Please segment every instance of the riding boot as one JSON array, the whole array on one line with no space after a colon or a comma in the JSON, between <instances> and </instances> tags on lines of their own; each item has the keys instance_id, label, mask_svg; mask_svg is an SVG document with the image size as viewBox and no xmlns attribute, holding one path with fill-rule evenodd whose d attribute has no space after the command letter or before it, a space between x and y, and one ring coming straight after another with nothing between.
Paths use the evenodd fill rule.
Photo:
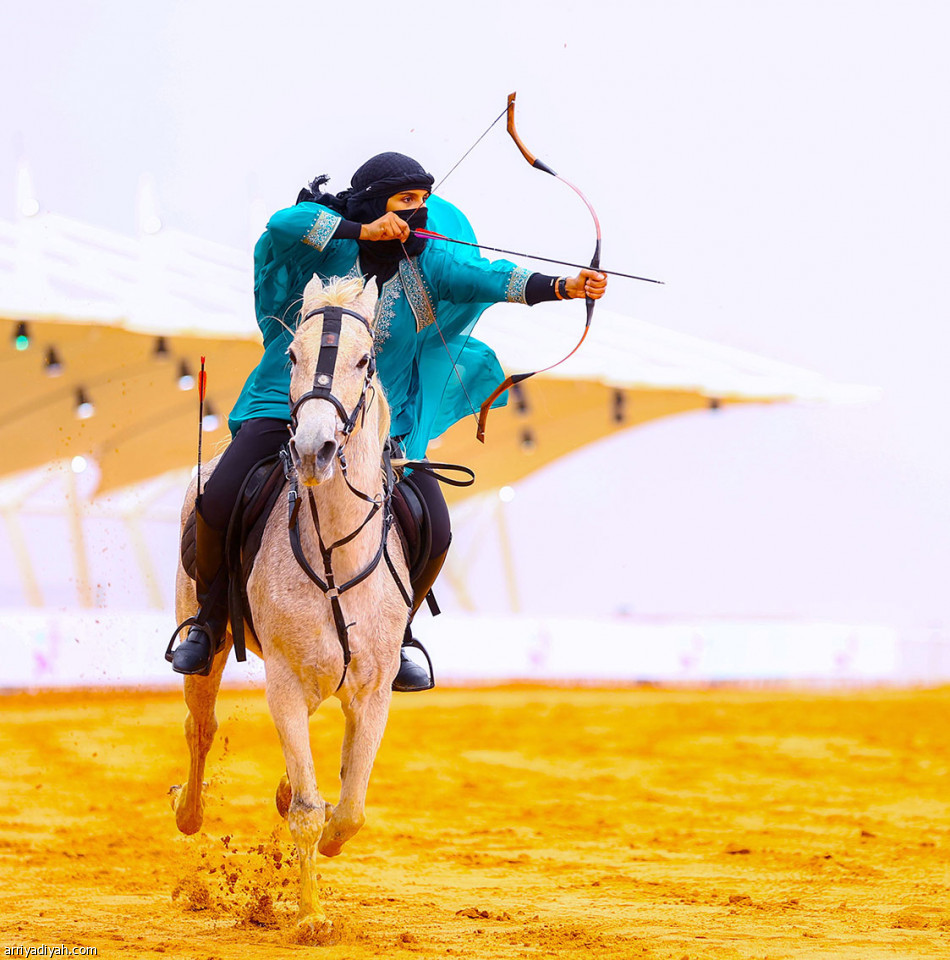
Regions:
<instances>
[{"instance_id":1,"label":"riding boot","mask_svg":"<svg viewBox=\"0 0 950 960\"><path fill-rule=\"evenodd\" d=\"M225 535L206 523L200 512L196 510L196 587L199 609L191 624L187 637L175 650L171 658L174 671L187 675L209 675L215 654L221 649L228 621L227 595L228 591L227 567L224 561Z\"/></svg>"},{"instance_id":2,"label":"riding boot","mask_svg":"<svg viewBox=\"0 0 950 960\"><path fill-rule=\"evenodd\" d=\"M448 550L448 546L445 551L430 558L423 569L412 582L413 594L413 604L402 645L399 670L393 681L392 689L397 692L419 692L431 689L435 686L434 673L429 655L421 643L411 634L411 621L425 599L431 596L430 605L434 615L440 612L430 591L445 561ZM428 665L428 672L408 657L406 650L410 647L419 649L425 657Z\"/></svg>"}]
</instances>

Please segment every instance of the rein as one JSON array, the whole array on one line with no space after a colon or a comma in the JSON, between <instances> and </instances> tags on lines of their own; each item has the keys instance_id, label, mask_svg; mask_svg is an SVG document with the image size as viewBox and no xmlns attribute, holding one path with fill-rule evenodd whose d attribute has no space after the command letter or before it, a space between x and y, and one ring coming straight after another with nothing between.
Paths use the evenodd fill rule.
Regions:
<instances>
[{"instance_id":1,"label":"rein","mask_svg":"<svg viewBox=\"0 0 950 960\"><path fill-rule=\"evenodd\" d=\"M355 624L347 623L340 601L341 595L366 580L384 558L409 610L412 606L412 597L398 576L388 550L388 536L394 522L391 501L395 480L388 443L382 454L383 491L374 497L353 487L348 477L344 448L360 416L365 420L366 398L376 368L375 349L371 349L361 396L353 410L349 414L332 391L343 314L357 317L371 333L370 324L359 313L336 306L325 306L307 313L304 321L323 313L324 325L312 389L294 402L291 411L292 431L297 428L297 412L304 402L315 399L329 401L337 410L343 422L344 439L336 453L344 481L350 492L370 505L363 522L349 534L328 545L324 542L312 488L307 490L307 500L323 563L323 579L318 575L304 554L300 537L299 514L301 503L296 466L296 454L281 452L285 474L290 486L288 494L288 528L292 551L301 569L329 600L344 661L343 671L337 690L343 686L351 659L348 630ZM332 551L353 541L381 509L383 510L380 544L373 558L359 573L341 585L337 585L332 567Z\"/></svg>"}]
</instances>

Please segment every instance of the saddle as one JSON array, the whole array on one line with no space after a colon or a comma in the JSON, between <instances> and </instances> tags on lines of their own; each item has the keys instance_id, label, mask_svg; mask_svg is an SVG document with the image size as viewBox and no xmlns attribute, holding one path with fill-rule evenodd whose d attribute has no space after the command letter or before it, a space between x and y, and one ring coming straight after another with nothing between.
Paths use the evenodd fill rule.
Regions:
<instances>
[{"instance_id":1,"label":"saddle","mask_svg":"<svg viewBox=\"0 0 950 960\"><path fill-rule=\"evenodd\" d=\"M286 483L285 461L286 447L280 453L258 462L248 473L235 504L228 526L225 555L228 572L228 606L236 657L240 662L246 659L244 623L250 628L253 638L258 642L247 594L247 584L260 548L265 527L272 510ZM410 575L410 581L416 579L429 560L431 549L431 530L428 510L410 475L405 475L395 484L391 503L396 528ZM184 524L180 546L182 567L191 579L196 579L196 522L194 506ZM431 590L426 599L434 615L439 610Z\"/></svg>"}]
</instances>

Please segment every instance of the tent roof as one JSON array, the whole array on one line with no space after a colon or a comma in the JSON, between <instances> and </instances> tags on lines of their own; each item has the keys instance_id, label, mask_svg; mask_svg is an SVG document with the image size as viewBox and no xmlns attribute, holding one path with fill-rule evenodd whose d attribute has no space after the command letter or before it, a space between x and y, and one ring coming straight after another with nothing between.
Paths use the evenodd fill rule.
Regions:
<instances>
[{"instance_id":1,"label":"tent roof","mask_svg":"<svg viewBox=\"0 0 950 960\"><path fill-rule=\"evenodd\" d=\"M255 336L257 330L252 311L253 287L250 254L175 231L162 229L133 238L46 212L12 222L0 221L0 313L4 316L120 325L132 331L160 334Z\"/></svg>"},{"instance_id":2,"label":"tent roof","mask_svg":"<svg viewBox=\"0 0 950 960\"><path fill-rule=\"evenodd\" d=\"M46 214L0 224L0 312L8 331L0 347L0 428L4 448L3 473L12 473L65 457L93 456L101 469L101 493L196 461L197 397L178 388L183 363L193 375L203 354L208 357L208 400L219 417L219 428L208 433L206 452L227 435L223 419L262 352L252 311L251 259L242 252L167 230L132 238ZM875 391L837 384L813 372L667 330L599 307L585 346L566 363L524 385L523 401L491 414L487 446L476 445L470 417L444 435L437 456L475 464L482 489L512 481L560 455L607 434L659 416L736 402L859 401L871 398ZM579 312L544 304L530 310L499 304L479 323L478 336L492 344L507 370L535 369L559 358L576 342L582 322ZM16 351L12 341L20 321L28 321L30 348ZM75 417L79 390L96 406L94 416L80 420ZM60 376L48 376L46 362L51 348L63 364ZM165 355L158 350L158 336L164 337Z\"/></svg>"}]
</instances>

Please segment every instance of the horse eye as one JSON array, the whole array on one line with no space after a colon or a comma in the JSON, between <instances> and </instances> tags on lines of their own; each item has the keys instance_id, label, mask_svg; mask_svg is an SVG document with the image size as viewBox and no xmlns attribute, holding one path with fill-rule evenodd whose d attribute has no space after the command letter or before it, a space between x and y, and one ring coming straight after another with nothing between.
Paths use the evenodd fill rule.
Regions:
<instances>
[{"instance_id":1,"label":"horse eye","mask_svg":"<svg viewBox=\"0 0 950 960\"><path fill-rule=\"evenodd\" d=\"M369 354L365 354L360 360L357 364L357 368L360 369L365 368L369 362L370 358Z\"/></svg>"},{"instance_id":2,"label":"horse eye","mask_svg":"<svg viewBox=\"0 0 950 960\"><path fill-rule=\"evenodd\" d=\"M296 365L297 361L297 357L292 349L288 348L288 355L291 363Z\"/></svg>"}]
</instances>

